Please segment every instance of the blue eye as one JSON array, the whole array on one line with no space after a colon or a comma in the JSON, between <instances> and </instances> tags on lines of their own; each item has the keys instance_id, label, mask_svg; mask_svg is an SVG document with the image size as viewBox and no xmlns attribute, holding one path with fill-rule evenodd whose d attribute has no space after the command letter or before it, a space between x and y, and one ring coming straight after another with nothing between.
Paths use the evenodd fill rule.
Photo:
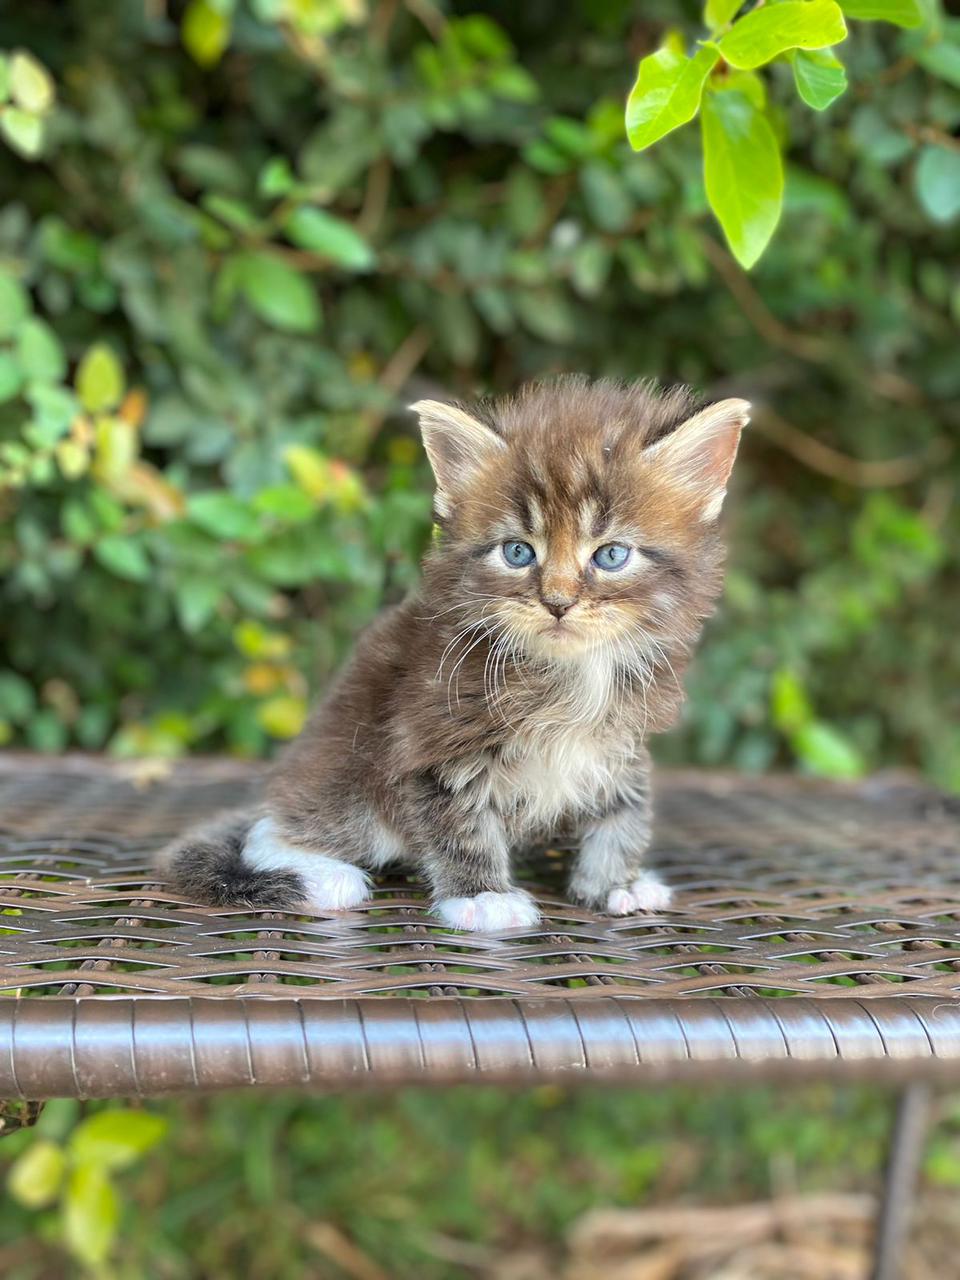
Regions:
<instances>
[{"instance_id":1,"label":"blue eye","mask_svg":"<svg viewBox=\"0 0 960 1280\"><path fill-rule=\"evenodd\" d=\"M507 564L514 568L523 568L534 562L536 555L533 547L524 541L511 540L502 544L502 553Z\"/></svg>"},{"instance_id":2,"label":"blue eye","mask_svg":"<svg viewBox=\"0 0 960 1280\"><path fill-rule=\"evenodd\" d=\"M630 558L630 548L622 544L610 543L599 547L595 552L592 558L595 565L600 568L607 571L615 571L623 567Z\"/></svg>"}]
</instances>

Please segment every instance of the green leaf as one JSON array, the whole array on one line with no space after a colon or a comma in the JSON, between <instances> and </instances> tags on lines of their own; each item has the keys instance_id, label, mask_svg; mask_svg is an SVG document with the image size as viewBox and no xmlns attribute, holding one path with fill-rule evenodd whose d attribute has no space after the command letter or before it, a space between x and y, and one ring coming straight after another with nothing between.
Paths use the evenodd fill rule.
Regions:
<instances>
[{"instance_id":1,"label":"green leaf","mask_svg":"<svg viewBox=\"0 0 960 1280\"><path fill-rule=\"evenodd\" d=\"M846 16L857 20L884 21L906 28L913 28L921 25L924 19L923 11L917 0L839 0L840 7Z\"/></svg>"},{"instance_id":2,"label":"green leaf","mask_svg":"<svg viewBox=\"0 0 960 1280\"><path fill-rule=\"evenodd\" d=\"M52 708L45 708L33 716L26 727L26 742L33 750L43 753L57 753L65 749L68 737L67 728Z\"/></svg>"},{"instance_id":3,"label":"green leaf","mask_svg":"<svg viewBox=\"0 0 960 1280\"><path fill-rule=\"evenodd\" d=\"M781 669L774 674L771 686L771 711L774 724L785 732L794 732L813 719L813 711L807 694L796 675L788 669Z\"/></svg>"},{"instance_id":4,"label":"green leaf","mask_svg":"<svg viewBox=\"0 0 960 1280\"><path fill-rule=\"evenodd\" d=\"M701 49L691 58L678 54L672 48L664 47L640 61L637 79L628 99L626 109L626 128L631 147L637 151L644 149L671 131L693 119L699 109L705 80L720 59L716 47L708 46Z\"/></svg>"},{"instance_id":5,"label":"green leaf","mask_svg":"<svg viewBox=\"0 0 960 1280\"><path fill-rule=\"evenodd\" d=\"M123 397L125 382L122 366L110 348L103 344L96 344L87 351L77 369L75 384L80 400L86 410L92 413L105 412L116 408Z\"/></svg>"},{"instance_id":6,"label":"green leaf","mask_svg":"<svg viewBox=\"0 0 960 1280\"><path fill-rule=\"evenodd\" d=\"M30 313L30 303L28 295L22 284L13 276L0 272L0 338L6 338L16 333L22 323Z\"/></svg>"},{"instance_id":7,"label":"green leaf","mask_svg":"<svg viewBox=\"0 0 960 1280\"><path fill-rule=\"evenodd\" d=\"M742 6L745 0L706 0L703 15L705 25L713 32L725 27L732 19Z\"/></svg>"},{"instance_id":8,"label":"green leaf","mask_svg":"<svg viewBox=\"0 0 960 1280\"><path fill-rule=\"evenodd\" d=\"M932 145L922 148L914 173L914 183L917 196L926 213L935 221L941 223L951 222L960 212L960 152L946 147Z\"/></svg>"},{"instance_id":9,"label":"green leaf","mask_svg":"<svg viewBox=\"0 0 960 1280\"><path fill-rule=\"evenodd\" d=\"M188 576L177 581L174 592L177 615L183 629L190 634L196 633L208 622L215 612L223 594L220 582L214 577Z\"/></svg>"},{"instance_id":10,"label":"green leaf","mask_svg":"<svg viewBox=\"0 0 960 1280\"><path fill-rule=\"evenodd\" d=\"M280 197L288 194L296 187L296 179L287 156L273 156L265 163L258 176L257 189L260 194L266 197Z\"/></svg>"},{"instance_id":11,"label":"green leaf","mask_svg":"<svg viewBox=\"0 0 960 1280\"><path fill-rule=\"evenodd\" d=\"M238 199L213 192L204 195L201 200L202 207L210 214L235 230L246 233L256 232L260 225L256 216L247 205Z\"/></svg>"},{"instance_id":12,"label":"green leaf","mask_svg":"<svg viewBox=\"0 0 960 1280\"><path fill-rule=\"evenodd\" d=\"M239 285L251 306L263 320L278 329L289 332L310 332L318 327L320 320L319 304L313 289L308 280L279 258L266 252L252 251L235 259Z\"/></svg>"},{"instance_id":13,"label":"green leaf","mask_svg":"<svg viewBox=\"0 0 960 1280\"><path fill-rule=\"evenodd\" d=\"M184 47L196 63L203 68L211 68L219 62L229 43L231 28L229 17L222 11L222 7L208 0L191 0L182 19L181 36Z\"/></svg>"},{"instance_id":14,"label":"green leaf","mask_svg":"<svg viewBox=\"0 0 960 1280\"><path fill-rule=\"evenodd\" d=\"M246 502L228 492L215 490L191 495L187 503L187 512L193 522L215 537L225 539L255 539L262 531L261 523Z\"/></svg>"},{"instance_id":15,"label":"green leaf","mask_svg":"<svg viewBox=\"0 0 960 1280\"><path fill-rule=\"evenodd\" d=\"M19 364L9 352L0 350L0 404L12 399L19 391L23 381L22 373Z\"/></svg>"},{"instance_id":16,"label":"green leaf","mask_svg":"<svg viewBox=\"0 0 960 1280\"><path fill-rule=\"evenodd\" d=\"M8 101L10 89L10 65L9 58L0 52L0 105Z\"/></svg>"},{"instance_id":17,"label":"green leaf","mask_svg":"<svg viewBox=\"0 0 960 1280\"><path fill-rule=\"evenodd\" d=\"M944 28L942 37L930 43L924 43L918 48L911 51L917 62L932 74L949 84L960 89L960 20L952 19L944 23Z\"/></svg>"},{"instance_id":18,"label":"green leaf","mask_svg":"<svg viewBox=\"0 0 960 1280\"><path fill-rule=\"evenodd\" d=\"M322 210L308 206L300 206L290 213L284 223L284 230L290 241L300 247L328 258L333 262L350 270L361 271L369 269L375 261L375 255L366 240L349 223Z\"/></svg>"},{"instance_id":19,"label":"green leaf","mask_svg":"<svg viewBox=\"0 0 960 1280\"><path fill-rule=\"evenodd\" d=\"M847 77L843 65L830 50L806 50L798 49L792 53L791 58L796 86L800 97L812 108L819 111L826 110L847 88Z\"/></svg>"},{"instance_id":20,"label":"green leaf","mask_svg":"<svg viewBox=\"0 0 960 1280\"><path fill-rule=\"evenodd\" d=\"M289 484L269 487L258 492L252 499L252 506L254 510L264 515L278 519L285 523L297 523L311 519L316 513L316 505L309 495L296 485Z\"/></svg>"},{"instance_id":21,"label":"green leaf","mask_svg":"<svg viewBox=\"0 0 960 1280\"><path fill-rule=\"evenodd\" d=\"M35 158L40 152L43 144L44 126L41 118L18 108L6 107L0 115L0 130L14 148L27 158Z\"/></svg>"},{"instance_id":22,"label":"green leaf","mask_svg":"<svg viewBox=\"0 0 960 1280\"><path fill-rule=\"evenodd\" d=\"M725 60L735 68L751 69L764 65L791 48L818 49L842 42L848 35L842 13L836 0L783 0L783 2L755 9L738 20L727 34L718 41L718 47Z\"/></svg>"},{"instance_id":23,"label":"green leaf","mask_svg":"<svg viewBox=\"0 0 960 1280\"><path fill-rule=\"evenodd\" d=\"M74 1129L69 1142L69 1151L73 1160L80 1164L88 1163L110 1171L122 1169L130 1165L162 1139L167 1132L168 1122L164 1117L148 1111L128 1109L110 1109L87 1117Z\"/></svg>"},{"instance_id":24,"label":"green leaf","mask_svg":"<svg viewBox=\"0 0 960 1280\"><path fill-rule=\"evenodd\" d=\"M12 1165L7 1176L7 1188L13 1198L26 1207L36 1209L46 1206L54 1201L61 1187L66 1161L62 1148L52 1141L35 1139Z\"/></svg>"},{"instance_id":25,"label":"green leaf","mask_svg":"<svg viewBox=\"0 0 960 1280\"><path fill-rule=\"evenodd\" d=\"M0 712L5 720L9 720L16 724L23 724L35 710L35 695L32 687L24 677L12 671L0 671Z\"/></svg>"},{"instance_id":26,"label":"green leaf","mask_svg":"<svg viewBox=\"0 0 960 1280\"><path fill-rule=\"evenodd\" d=\"M90 1268L99 1268L106 1260L116 1237L119 1218L119 1203L113 1186L104 1170L94 1164L81 1164L73 1170L69 1180L63 1205L63 1230L66 1244L73 1256Z\"/></svg>"},{"instance_id":27,"label":"green leaf","mask_svg":"<svg viewBox=\"0 0 960 1280\"><path fill-rule=\"evenodd\" d=\"M48 111L53 104L55 91L53 81L46 69L29 53L21 51L13 55L9 64L9 92L16 104L26 112L36 115L42 115Z\"/></svg>"},{"instance_id":28,"label":"green leaf","mask_svg":"<svg viewBox=\"0 0 960 1280\"><path fill-rule=\"evenodd\" d=\"M800 727L791 737L791 744L799 759L809 771L824 776L841 779L853 779L861 776L865 771L865 764L859 752L849 739L833 726L825 722L815 720Z\"/></svg>"},{"instance_id":29,"label":"green leaf","mask_svg":"<svg viewBox=\"0 0 960 1280\"><path fill-rule=\"evenodd\" d=\"M93 548L94 555L101 565L116 576L127 580L139 582L147 580L151 573L151 565L145 551L140 543L120 534L103 537Z\"/></svg>"},{"instance_id":30,"label":"green leaf","mask_svg":"<svg viewBox=\"0 0 960 1280\"><path fill-rule=\"evenodd\" d=\"M704 99L702 117L705 186L710 205L722 227L734 255L745 268L752 266L762 254L778 222L783 199L783 172L779 147L767 118L747 96L734 90L709 93Z\"/></svg>"},{"instance_id":31,"label":"green leaf","mask_svg":"<svg viewBox=\"0 0 960 1280\"><path fill-rule=\"evenodd\" d=\"M51 383L61 381L66 371L66 359L58 338L51 328L44 321L31 317L24 322L19 331L17 343L17 358L25 378L29 381L41 383Z\"/></svg>"}]
</instances>

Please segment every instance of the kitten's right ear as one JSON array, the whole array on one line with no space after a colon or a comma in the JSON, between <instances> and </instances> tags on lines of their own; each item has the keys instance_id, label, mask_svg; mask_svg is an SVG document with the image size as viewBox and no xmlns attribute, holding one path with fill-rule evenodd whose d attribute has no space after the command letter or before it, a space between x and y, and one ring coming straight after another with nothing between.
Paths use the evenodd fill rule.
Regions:
<instances>
[{"instance_id":1,"label":"kitten's right ear","mask_svg":"<svg viewBox=\"0 0 960 1280\"><path fill-rule=\"evenodd\" d=\"M411 410L418 413L424 446L436 480L435 508L439 516L449 515L453 494L492 458L506 448L503 440L491 429L458 407L431 400L423 400L410 405Z\"/></svg>"}]
</instances>

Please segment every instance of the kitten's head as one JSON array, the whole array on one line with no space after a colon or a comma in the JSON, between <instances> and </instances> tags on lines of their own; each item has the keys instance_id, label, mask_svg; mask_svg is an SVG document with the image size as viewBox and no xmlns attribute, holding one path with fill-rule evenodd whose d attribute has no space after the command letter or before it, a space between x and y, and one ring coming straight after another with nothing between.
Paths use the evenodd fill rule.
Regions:
<instances>
[{"instance_id":1,"label":"kitten's head","mask_svg":"<svg viewBox=\"0 0 960 1280\"><path fill-rule=\"evenodd\" d=\"M658 646L682 650L692 643L719 590L721 553L717 522L749 404L731 399L700 409L684 389L660 394L644 383L628 386L576 377L527 387L517 395L470 410L434 401L416 403L426 450L437 481L435 511L444 536L428 565L428 582L460 621L482 620L528 654L560 661L606 648L627 660L649 658Z\"/></svg>"}]
</instances>

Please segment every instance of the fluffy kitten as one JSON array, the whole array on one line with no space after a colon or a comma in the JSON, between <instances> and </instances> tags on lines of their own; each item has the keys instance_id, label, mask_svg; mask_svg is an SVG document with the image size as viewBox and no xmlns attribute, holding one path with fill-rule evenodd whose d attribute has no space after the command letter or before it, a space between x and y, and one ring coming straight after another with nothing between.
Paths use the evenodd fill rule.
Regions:
<instances>
[{"instance_id":1,"label":"fluffy kitten","mask_svg":"<svg viewBox=\"0 0 960 1280\"><path fill-rule=\"evenodd\" d=\"M645 739L673 723L682 698L679 676L720 588L722 549L717 522L748 404L734 399L699 410L688 392L573 378L526 387L516 396L468 409L429 400L414 405L436 481L437 544L426 557L421 588L367 629L344 671L273 773L263 809L198 830L162 855L165 872L190 896L218 904L320 912L355 907L370 895L370 872L397 858L414 859L430 885L435 913L450 927L482 931L535 925L539 915L533 899L512 882L511 856L526 845L566 832L580 842L569 888L574 900L615 915L665 908L671 891L641 865L650 835L650 766Z\"/></svg>"}]
</instances>

